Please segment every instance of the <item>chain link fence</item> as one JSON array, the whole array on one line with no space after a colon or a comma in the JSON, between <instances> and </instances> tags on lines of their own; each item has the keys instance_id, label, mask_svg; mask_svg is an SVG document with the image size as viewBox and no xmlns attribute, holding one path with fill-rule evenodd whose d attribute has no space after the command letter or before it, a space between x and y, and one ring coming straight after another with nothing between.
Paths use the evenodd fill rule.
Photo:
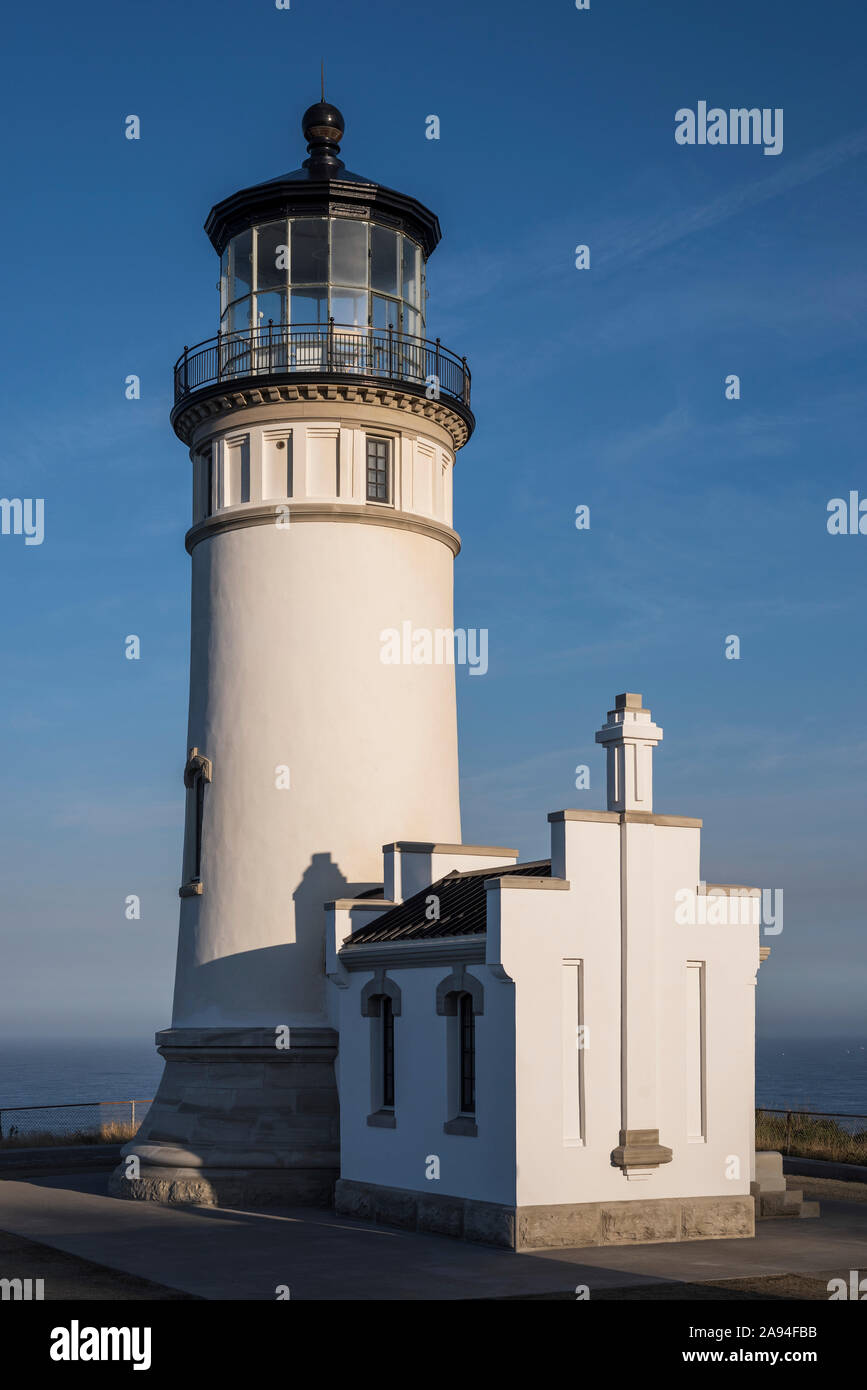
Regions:
<instances>
[{"instance_id":1,"label":"chain link fence","mask_svg":"<svg viewBox=\"0 0 867 1390\"><path fill-rule=\"evenodd\" d=\"M829 1112L810 1112L763 1108L756 1111L756 1150L777 1150L785 1155L867 1165L867 1114L852 1114Z\"/></svg>"},{"instance_id":2,"label":"chain link fence","mask_svg":"<svg viewBox=\"0 0 867 1390\"><path fill-rule=\"evenodd\" d=\"M0 1108L0 1148L36 1145L124 1142L135 1135L152 1101L148 1099L110 1102L75 1103L41 1106Z\"/></svg>"}]
</instances>

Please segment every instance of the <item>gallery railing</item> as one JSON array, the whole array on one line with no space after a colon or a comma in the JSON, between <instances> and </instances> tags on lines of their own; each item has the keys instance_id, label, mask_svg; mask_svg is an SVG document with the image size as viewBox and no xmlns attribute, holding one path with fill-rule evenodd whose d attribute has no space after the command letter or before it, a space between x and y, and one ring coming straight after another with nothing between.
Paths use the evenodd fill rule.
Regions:
<instances>
[{"instance_id":1,"label":"gallery railing","mask_svg":"<svg viewBox=\"0 0 867 1390\"><path fill-rule=\"evenodd\" d=\"M325 325L278 325L272 324L239 332L220 332L213 338L185 349L174 368L174 394L176 407L191 393L209 385L240 378L298 373L308 375L328 374L403 382L423 389L430 400L445 397L470 408L470 372L465 361L435 341L421 339L395 330L339 325L331 321Z\"/></svg>"}]
</instances>

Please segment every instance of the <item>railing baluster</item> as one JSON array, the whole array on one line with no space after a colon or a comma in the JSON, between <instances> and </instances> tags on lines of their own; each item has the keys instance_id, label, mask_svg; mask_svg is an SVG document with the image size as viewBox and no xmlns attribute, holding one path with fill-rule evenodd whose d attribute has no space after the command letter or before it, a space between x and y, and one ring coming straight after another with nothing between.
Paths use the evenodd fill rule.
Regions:
<instances>
[{"instance_id":1,"label":"railing baluster","mask_svg":"<svg viewBox=\"0 0 867 1390\"><path fill-rule=\"evenodd\" d=\"M326 324L300 325L279 325L279 334L275 337L273 319L269 319L267 335L267 366L265 360L265 328L250 324L247 330L232 332L220 329L215 337L191 350L187 344L174 367L174 392L176 405L192 391L229 379L281 370L291 372L302 371L339 372L353 370L365 374L424 384L432 366L442 394L470 406L470 373L465 360L443 348L440 338L432 341L395 331L393 323L380 330L371 325L336 325L332 315Z\"/></svg>"}]
</instances>

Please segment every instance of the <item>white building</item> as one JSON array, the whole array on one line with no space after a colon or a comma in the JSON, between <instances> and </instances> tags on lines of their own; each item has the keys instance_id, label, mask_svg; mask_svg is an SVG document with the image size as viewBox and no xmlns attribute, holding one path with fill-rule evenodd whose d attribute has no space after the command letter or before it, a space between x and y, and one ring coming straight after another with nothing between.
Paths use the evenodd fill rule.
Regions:
<instances>
[{"instance_id":1,"label":"white building","mask_svg":"<svg viewBox=\"0 0 867 1390\"><path fill-rule=\"evenodd\" d=\"M341 113L323 101L304 115L309 157L300 170L224 199L205 224L221 263L221 332L178 359L172 425L191 453L193 490L191 664L186 826L175 997L171 1027L156 1036L167 1066L157 1097L112 1182L117 1195L176 1202L332 1202L345 1213L517 1247L752 1233L754 987L759 960L757 903L729 926L714 924L706 903L729 902L727 888L700 888L699 822L652 812L652 753L662 736L636 695L621 695L598 737L608 750L608 810L553 813L550 861L520 866L515 850L460 845L454 665L449 661L383 661L384 632L450 633L453 627L452 475L457 453L473 431L467 363L425 336L424 264L441 236L436 216L414 199L347 171L339 157ZM699 892L694 926L676 920L677 905Z\"/></svg>"},{"instance_id":2,"label":"white building","mask_svg":"<svg viewBox=\"0 0 867 1390\"><path fill-rule=\"evenodd\" d=\"M752 1235L754 993L759 962L758 891L700 883L700 820L652 813L652 748L663 736L637 695L620 695L597 737L608 752L608 810L551 813L551 860L521 865L512 849L405 843L384 846L385 902L341 900L330 906L327 971L334 987L334 1023L340 1034L341 1178L337 1187L337 1208L348 1214L520 1248Z\"/></svg>"}]
</instances>

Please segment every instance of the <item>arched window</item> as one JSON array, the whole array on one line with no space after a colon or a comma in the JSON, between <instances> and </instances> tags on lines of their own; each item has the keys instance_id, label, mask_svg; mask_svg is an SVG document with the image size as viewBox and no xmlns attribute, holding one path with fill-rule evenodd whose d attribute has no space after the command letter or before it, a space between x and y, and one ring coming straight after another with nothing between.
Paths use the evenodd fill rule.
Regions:
<instances>
[{"instance_id":1,"label":"arched window","mask_svg":"<svg viewBox=\"0 0 867 1390\"><path fill-rule=\"evenodd\" d=\"M437 986L436 1012L446 1018L446 1066L447 1118L444 1124L444 1133L473 1137L477 1136L476 1111L476 1017L484 1013L484 990L480 981L466 972L462 963Z\"/></svg>"},{"instance_id":2,"label":"arched window","mask_svg":"<svg viewBox=\"0 0 867 1390\"><path fill-rule=\"evenodd\" d=\"M370 1019L370 1048L371 1112L367 1118L368 1125L384 1128L396 1128L395 1109L396 1090L395 1079L396 1070L395 1019L401 1015L401 991L394 981L387 978L384 969L378 969L361 991L361 1013Z\"/></svg>"},{"instance_id":3,"label":"arched window","mask_svg":"<svg viewBox=\"0 0 867 1390\"><path fill-rule=\"evenodd\" d=\"M393 1109L395 1101L394 1082L394 1018L391 998L385 997L382 1001L380 1014L381 1044L380 1048L382 1107Z\"/></svg>"},{"instance_id":4,"label":"arched window","mask_svg":"<svg viewBox=\"0 0 867 1390\"><path fill-rule=\"evenodd\" d=\"M459 1045L458 1049L460 1114L475 1116L475 1024L472 997L464 992L458 999Z\"/></svg>"}]
</instances>

